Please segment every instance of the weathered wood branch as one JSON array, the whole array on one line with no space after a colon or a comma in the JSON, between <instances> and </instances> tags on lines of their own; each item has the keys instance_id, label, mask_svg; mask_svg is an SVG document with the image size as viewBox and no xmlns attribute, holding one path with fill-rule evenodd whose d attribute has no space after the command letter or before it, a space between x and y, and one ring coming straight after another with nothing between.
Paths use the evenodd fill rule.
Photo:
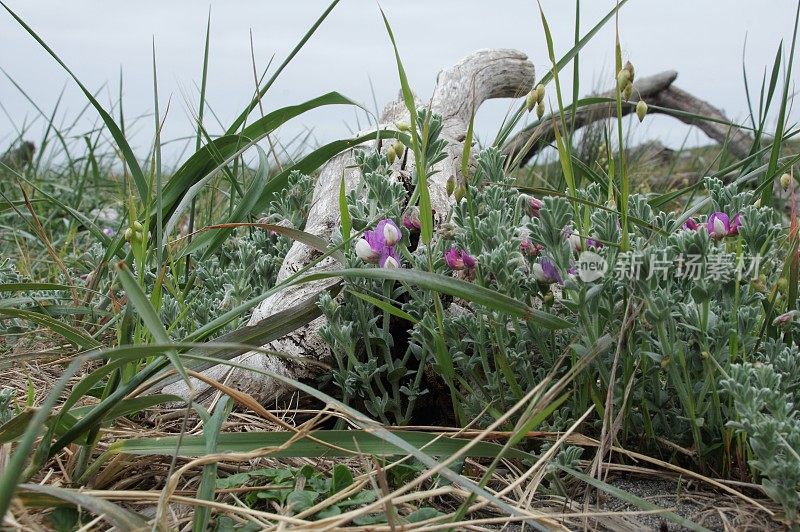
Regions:
<instances>
[{"instance_id":1,"label":"weathered wood branch","mask_svg":"<svg viewBox=\"0 0 800 532\"><path fill-rule=\"evenodd\" d=\"M0 158L0 169L6 166L19 171L23 170L27 166L32 163L36 149L34 143L27 141L23 141L15 148L9 148Z\"/></svg>"},{"instance_id":2,"label":"weathered wood branch","mask_svg":"<svg viewBox=\"0 0 800 532\"><path fill-rule=\"evenodd\" d=\"M737 157L743 158L748 155L753 140L740 129L720 122L730 122L723 112L706 102L673 85L678 74L674 71L666 71L655 75L639 79L635 82L631 100L623 102L622 111L623 116L634 112L636 103L641 99L645 100L650 109L649 113L662 113L699 128L712 139L720 143L726 143L728 150ZM557 115L553 114L517 133L506 143L505 150L511 160L523 165L541 150L554 142ZM579 108L573 118L567 109L566 120L573 120L575 130L579 129L601 120L617 118L616 102L604 102ZM595 96L605 98L616 98L616 91L612 90ZM688 114L700 115L714 121L696 118Z\"/></svg>"},{"instance_id":3,"label":"weathered wood branch","mask_svg":"<svg viewBox=\"0 0 800 532\"><path fill-rule=\"evenodd\" d=\"M446 193L446 184L451 175L460 178L461 156L468 123L473 112L487 99L522 96L530 90L534 82L534 66L523 53L513 50L480 50L440 73L431 100L431 109L443 117L442 137L447 141L447 157L435 167L428 181L435 224L441 224L449 214L452 199ZM253 352L238 356L236 362L258 369L264 369L296 379L311 378L318 370L318 365L304 364L303 360L323 360L331 358L329 349L318 333L325 319L320 318L265 347L294 357L291 364L284 358ZM322 169L314 190L305 231L327 240L340 224L338 198L342 175L347 191L353 190L361 179L351 150L332 158ZM251 371L237 369L232 371L224 364L205 370L205 375L248 393L263 402L271 402L292 391L280 382ZM253 313L249 323L255 324L314 296L331 285L332 281L324 280L290 287L263 301ZM295 242L285 258L277 277L278 283L309 263L318 253L302 243ZM409 122L409 114L401 98L385 107L380 128L394 129L397 121ZM188 390L184 382L176 382L164 388L164 392L187 396ZM334 268L333 258L314 266L311 272ZM401 180L401 162L399 157L392 167L394 179ZM414 166L413 156L408 155L406 165L408 170ZM203 382L194 381L198 390L208 389ZM363 147L374 147L374 143L369 143Z\"/></svg>"}]
</instances>

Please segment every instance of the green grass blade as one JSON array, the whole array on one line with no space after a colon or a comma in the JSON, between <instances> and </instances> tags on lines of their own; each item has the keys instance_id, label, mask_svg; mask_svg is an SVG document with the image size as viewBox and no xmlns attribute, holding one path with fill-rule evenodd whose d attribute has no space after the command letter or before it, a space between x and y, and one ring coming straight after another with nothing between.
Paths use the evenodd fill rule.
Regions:
<instances>
[{"instance_id":1,"label":"green grass blade","mask_svg":"<svg viewBox=\"0 0 800 532\"><path fill-rule=\"evenodd\" d=\"M52 388L42 403L33 415L20 441L9 458L4 470L0 474L0 516L5 516L9 508L12 499L16 491L26 463L33 452L34 444L44 426L46 420L72 376L79 368L83 361L80 357L72 361Z\"/></svg>"},{"instance_id":2,"label":"green grass blade","mask_svg":"<svg viewBox=\"0 0 800 532\"><path fill-rule=\"evenodd\" d=\"M115 266L116 272L130 303L136 310L145 326L154 338L156 342L165 344L169 343L170 339L156 311L150 301L126 266L124 262L118 262ZM186 382L191 391L193 386L180 359L174 350L166 351L166 355L178 373Z\"/></svg>"},{"instance_id":3,"label":"green grass blade","mask_svg":"<svg viewBox=\"0 0 800 532\"><path fill-rule=\"evenodd\" d=\"M13 11L4 2L0 1L0 5L27 31L68 74L77 84L91 104L95 108L117 144L125 162L128 166L134 179L141 202L146 203L149 196L148 186L141 168L133 152L124 135L111 116L100 104L92 94L80 81L77 77L48 45Z\"/></svg>"},{"instance_id":4,"label":"green grass blade","mask_svg":"<svg viewBox=\"0 0 800 532\"><path fill-rule=\"evenodd\" d=\"M41 313L29 310L8 308L0 308L0 315L8 316L27 320L47 328L53 332L63 337L74 344L84 349L89 349L97 347L101 344L82 331L53 318Z\"/></svg>"},{"instance_id":5,"label":"green grass blade","mask_svg":"<svg viewBox=\"0 0 800 532\"><path fill-rule=\"evenodd\" d=\"M346 451L338 450L309 439L301 439L284 449L277 450L271 457L338 457L363 455L384 456L395 456L405 454L405 449L367 431L357 430L319 430L312 433L315 439L330 445L340 447ZM240 433L222 433L217 438L218 452L247 452L266 447L279 447L286 444L297 433L280 431L261 431ZM463 448L471 440L448 437L425 432L389 430L392 435L417 448L423 448L428 456L449 456ZM153 438L136 438L114 442L109 449L112 453L122 453L140 456L172 454L175 450L179 439L178 435ZM178 455L184 457L201 456L207 453L207 436L182 436ZM464 453L469 457L494 457L503 446L494 443L481 442ZM532 459L530 454L510 448L508 458Z\"/></svg>"},{"instance_id":6,"label":"green grass blade","mask_svg":"<svg viewBox=\"0 0 800 532\"><path fill-rule=\"evenodd\" d=\"M580 39L579 43L566 52L556 63L556 67L559 71L567 66L585 45L589 43L605 24L615 16L620 8L627 3L628 0L620 0L599 22ZM492 145L497 146L502 146L506 141L508 137L519 122L526 113L526 104L523 102L514 114L511 119L502 126ZM552 79L552 71L548 71L538 82L546 86Z\"/></svg>"},{"instance_id":7,"label":"green grass blade","mask_svg":"<svg viewBox=\"0 0 800 532\"><path fill-rule=\"evenodd\" d=\"M433 233L433 223L432 210L426 172L426 163L424 159L424 151L420 143L417 120L416 106L413 95L399 52L394 35L385 13L381 9L381 14L393 48L404 102L410 114L410 123L412 146L415 157L415 169L417 177L417 189L419 196L420 218L420 240L427 245L431 242Z\"/></svg>"},{"instance_id":8,"label":"green grass blade","mask_svg":"<svg viewBox=\"0 0 800 532\"><path fill-rule=\"evenodd\" d=\"M792 41L788 58L785 75L783 92L773 138L774 139L770 156L767 174L773 178L777 176L777 167L783 145L784 130L787 113L787 106L792 99L791 78L796 42L800 20L800 3L798 3L795 19ZM773 191L765 187L761 197L762 205L769 206L773 205Z\"/></svg>"},{"instance_id":9,"label":"green grass blade","mask_svg":"<svg viewBox=\"0 0 800 532\"><path fill-rule=\"evenodd\" d=\"M339 205L341 224L341 232L343 243L343 248L345 253L349 252L350 242L349 238L351 234L352 224L347 202L345 176L343 171L341 179L339 195Z\"/></svg>"},{"instance_id":10,"label":"green grass blade","mask_svg":"<svg viewBox=\"0 0 800 532\"><path fill-rule=\"evenodd\" d=\"M285 60L279 65L276 71L267 82L264 87L259 90L256 96L227 130L226 135L234 134L245 122L250 113L256 108L263 97L268 91L277 79L280 74L302 48L339 2L339 0L334 0L320 16L302 38L289 54Z\"/></svg>"},{"instance_id":11,"label":"green grass blade","mask_svg":"<svg viewBox=\"0 0 800 532\"><path fill-rule=\"evenodd\" d=\"M242 222L248 218L261 195L269 177L269 168L266 154L260 146L256 145L259 161L258 167L248 188L233 212L228 217L225 223L232 224ZM201 260L207 260L220 247L233 231L233 229L223 229L221 230L204 233L193 242L196 250L206 247Z\"/></svg>"},{"instance_id":12,"label":"green grass blade","mask_svg":"<svg viewBox=\"0 0 800 532\"><path fill-rule=\"evenodd\" d=\"M20 485L21 492L20 496L26 501L26 492L49 496L50 501L45 500L41 504L45 507L54 507L53 498L57 501L65 501L76 507L85 509L96 515L101 516L116 529L130 531L143 531L149 529L147 522L143 517L112 502L85 494L77 490L48 485L29 483Z\"/></svg>"},{"instance_id":13,"label":"green grass blade","mask_svg":"<svg viewBox=\"0 0 800 532\"><path fill-rule=\"evenodd\" d=\"M358 298L363 300L392 315L414 324L419 323L414 317L391 304L369 295L354 290L348 289L347 292Z\"/></svg>"},{"instance_id":14,"label":"green grass blade","mask_svg":"<svg viewBox=\"0 0 800 532\"><path fill-rule=\"evenodd\" d=\"M361 278L379 280L392 280L406 283L437 292L447 294L531 321L549 329L559 329L571 327L572 323L549 313L532 308L521 302L490 289L448 276L416 270L376 268L356 268L316 273L303 277L294 283L298 284L314 280L339 277L350 278Z\"/></svg>"},{"instance_id":15,"label":"green grass blade","mask_svg":"<svg viewBox=\"0 0 800 532\"><path fill-rule=\"evenodd\" d=\"M229 414L233 403L231 402L229 397L225 396L216 404L213 415L204 420L204 436L206 445L205 452L208 456L219 452L218 445L219 437L222 431L222 425ZM214 499L217 476L217 462L204 465L199 488L196 496L197 500L213 501ZM195 511L192 528L193 532L205 532L208 528L208 523L210 516L210 509L205 506L199 506Z\"/></svg>"}]
</instances>

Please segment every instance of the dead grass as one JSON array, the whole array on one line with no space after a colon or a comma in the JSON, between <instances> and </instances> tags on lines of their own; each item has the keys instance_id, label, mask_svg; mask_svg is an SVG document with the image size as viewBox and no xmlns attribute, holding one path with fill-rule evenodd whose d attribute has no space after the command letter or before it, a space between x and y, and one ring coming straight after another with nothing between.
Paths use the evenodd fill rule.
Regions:
<instances>
[{"instance_id":1,"label":"dead grass","mask_svg":"<svg viewBox=\"0 0 800 532\"><path fill-rule=\"evenodd\" d=\"M568 494L562 495L547 489L547 462L531 466L507 460L491 476L486 489L522 514L514 518L488 501L474 500L462 520L452 523L452 516L471 494L456 485L439 485L431 478L413 487L388 487L385 469L367 455L348 459L274 459L267 448L247 455L218 456L218 477L259 468L312 465L317 471L328 473L335 463L344 463L354 472L355 482L342 496L348 496L363 489L374 489L386 502L374 509L357 509L342 517L316 521L309 519L314 513L337 501L333 497L298 515L272 502L249 507L243 501L248 493L276 489L268 484L218 489L213 503L196 500L203 464L209 461L157 456L135 457L120 455L106 463L80 491L97 498L111 501L165 526L168 530L190 530L194 511L200 504L212 509L214 520L223 516L240 525L251 523L260 529L309 529L392 530L392 525L354 526L352 518L376 511L407 515L422 505L434 507L445 515L410 525L402 525L402 530L459 530L528 529L533 521L549 529L636 530L659 528L677 530L652 511L644 511L631 504L567 479ZM607 482L674 512L712 530L758 530L782 528L778 510L756 486L710 479L696 473L690 476L679 468L614 447L614 461L604 466ZM106 450L113 441L130 438L153 438L181 433L198 435L203 431L200 417L183 409L161 408L118 420L101 431L93 459ZM332 412L315 410L256 410L237 407L222 428L226 432L285 430L281 425L294 426L304 434ZM64 366L64 355L27 356L23 362L3 370L2 381L16 390L20 404L24 404L30 381L35 389L35 403L41 399ZM12 530L51 530L53 525L48 516L52 509L36 507L31 493L22 490L4 524ZM69 473L77 456L77 447L71 445L53 459L31 482L77 490ZM583 446L589 454L599 442L577 432L568 435L540 432L529 435L529 445L558 441ZM477 482L485 472L489 460L467 459L462 473ZM110 523L86 514L82 530L107 530ZM461 432L461 437L480 437L502 441L507 433L490 433L474 430ZM445 427L415 427L419 430L447 433L460 430ZM7 444L1 452L11 451Z\"/></svg>"}]
</instances>

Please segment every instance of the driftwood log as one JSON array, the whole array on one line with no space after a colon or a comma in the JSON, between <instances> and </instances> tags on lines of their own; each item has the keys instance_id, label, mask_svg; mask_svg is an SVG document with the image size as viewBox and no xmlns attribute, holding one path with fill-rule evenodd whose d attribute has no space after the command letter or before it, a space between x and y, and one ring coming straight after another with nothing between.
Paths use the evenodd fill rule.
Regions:
<instances>
[{"instance_id":1,"label":"driftwood log","mask_svg":"<svg viewBox=\"0 0 800 532\"><path fill-rule=\"evenodd\" d=\"M9 148L0 158L0 169L7 167L11 168L13 170L20 171L32 163L36 149L34 143L27 141L23 141L16 147Z\"/></svg>"},{"instance_id":2,"label":"driftwood log","mask_svg":"<svg viewBox=\"0 0 800 532\"><path fill-rule=\"evenodd\" d=\"M676 71L666 71L661 73L635 81L631 100L623 102L622 114L626 115L635 111L636 105L641 98L648 104L649 113L659 113L669 115L683 122L697 127L716 142L725 144L730 152L737 157L746 158L752 145L752 139L738 128L729 126L730 121L721 110L673 85L678 75ZM541 150L555 141L555 115L551 115L517 133L506 143L505 150L510 160L523 165ZM599 103L577 109L574 117L567 116L567 120L573 120L575 131L597 121L616 117L616 103ZM616 98L615 90L596 95L600 97ZM698 115L709 118L715 121L697 119L688 114Z\"/></svg>"},{"instance_id":3,"label":"driftwood log","mask_svg":"<svg viewBox=\"0 0 800 532\"><path fill-rule=\"evenodd\" d=\"M437 226L445 220L451 207L451 200L446 191L446 184L451 175L460 180L461 153L471 115L486 99L520 97L530 91L534 83L534 67L525 54L514 50L481 50L468 56L449 69L440 72L430 103L431 109L442 116L443 124L441 136L448 142L446 158L436 166L428 182ZM323 360L331 358L329 349L318 333L324 318L319 318L265 347L291 356L293 361L256 352L247 353L238 357L235 362L257 369L263 369L296 379L312 378L319 366L301 363L305 360ZM355 164L353 151L348 151L333 158L322 168L314 190L305 230L326 240L340 224L338 198L341 179L344 174L346 189L351 190L359 183L360 174ZM204 371L205 376L250 394L262 402L272 402L293 391L283 383L255 372L219 365ZM249 323L254 324L310 298L331 286L332 282L324 280L290 287L263 301L253 313ZM296 241L285 258L277 277L279 282L308 264L317 253L311 248ZM409 114L401 98L386 106L380 121L382 129L395 129L398 121L409 122ZM162 391L186 397L189 389L184 382L178 381L167 386ZM393 165L393 178L402 179L401 162L399 158ZM316 265L314 269L329 269L336 266L331 258ZM197 380L192 383L201 394L208 390L207 385ZM414 165L413 157L409 153L405 173Z\"/></svg>"}]
</instances>

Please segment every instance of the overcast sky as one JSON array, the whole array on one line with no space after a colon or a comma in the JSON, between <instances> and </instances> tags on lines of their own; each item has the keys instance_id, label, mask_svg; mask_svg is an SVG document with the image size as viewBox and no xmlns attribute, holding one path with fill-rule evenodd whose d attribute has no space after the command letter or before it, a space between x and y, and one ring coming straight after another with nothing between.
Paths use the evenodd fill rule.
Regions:
<instances>
[{"instance_id":1,"label":"overcast sky","mask_svg":"<svg viewBox=\"0 0 800 532\"><path fill-rule=\"evenodd\" d=\"M7 0L9 6L47 42L91 91L106 87L99 100L108 107L117 97L120 68L124 75L123 106L128 117L153 111L151 42L155 40L162 112L168 99L172 100L163 137L171 139L191 134L201 72L205 29L210 6L211 16L211 45L207 100L226 127L253 96L253 81L249 33L252 29L257 65L260 72L274 54L274 70L328 4L328 0L276 1L235 0L206 2L194 0L88 1ZM631 0L621 10L620 27L624 58L634 62L638 77L673 68L680 73L676 85L721 108L734 120L746 120L747 110L742 72L743 54L753 90L757 92L764 69L770 67L781 39L790 43L796 3L789 0ZM385 0L382 5L392 25L412 87L422 97L430 94L438 71L478 48L507 47L524 51L536 66L538 79L548 67L545 40L535 0ZM370 0L343 0L279 79L264 101L265 110L301 102L334 89L374 109L372 91L380 106L396 96L399 85L394 61L377 2ZM86 101L64 72L9 14L0 12L0 33L3 43L0 66L49 114L64 85L63 116L74 117ZM581 94L612 84L614 37L612 21L580 54ZM308 128L319 143L347 136L357 125L353 110L338 108L305 114L279 131L284 142ZM4 76L0 79L0 152L17 136L18 129L38 116L34 109ZM557 56L571 48L574 32L574 1L541 0L554 36ZM658 137L669 146L680 146L688 134L689 145L706 142L702 135L666 117L653 117L635 128L638 137ZM486 103L477 117L480 138L492 138L512 102L508 100ZM580 25L585 33L614 5L611 0L583 0ZM133 144L141 152L146 151L153 135L152 118L140 122ZM38 140L44 123L40 118L25 137ZM561 78L571 95L572 67ZM167 154L175 160L180 156L175 145Z\"/></svg>"}]
</instances>

